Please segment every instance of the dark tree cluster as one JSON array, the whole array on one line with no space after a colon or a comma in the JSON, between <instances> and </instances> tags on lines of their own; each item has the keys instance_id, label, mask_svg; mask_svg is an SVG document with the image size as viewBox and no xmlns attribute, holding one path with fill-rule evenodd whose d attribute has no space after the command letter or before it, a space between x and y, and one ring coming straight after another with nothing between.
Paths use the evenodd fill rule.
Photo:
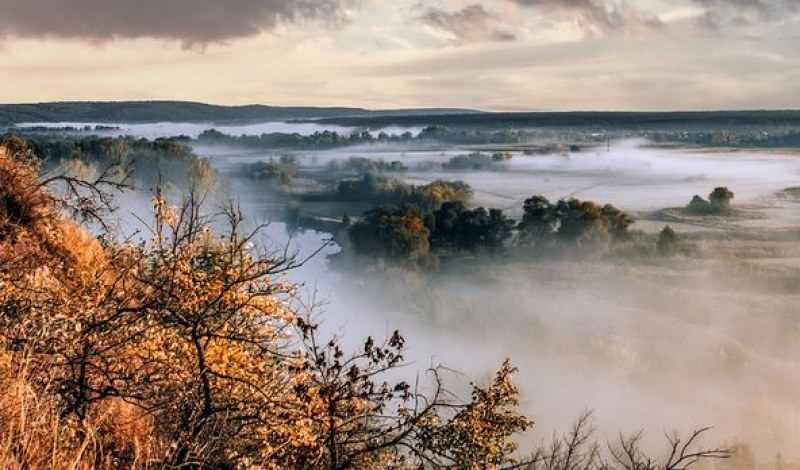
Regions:
<instances>
[{"instance_id":1,"label":"dark tree cluster","mask_svg":"<svg viewBox=\"0 0 800 470\"><path fill-rule=\"evenodd\" d=\"M490 144L507 144L524 143L529 141L533 135L529 132L507 129L502 130L453 128L440 124L425 127L417 137L418 140L444 142L451 143L475 145Z\"/></svg>"},{"instance_id":2,"label":"dark tree cluster","mask_svg":"<svg viewBox=\"0 0 800 470\"><path fill-rule=\"evenodd\" d=\"M411 214L422 223L429 237L424 249L420 250L416 239L422 236L418 233L413 234L415 238L401 246L414 245L414 250L397 249L397 239L404 240L409 234L406 225L393 218L398 216L398 208L394 206L384 206L373 209L360 221L351 227L350 235L356 249L359 253L374 255L388 255L403 259L420 259L430 250L496 251L506 246L516 232L516 246L532 246L539 250L560 245L571 247L594 246L598 243L604 244L610 241L623 241L629 238L628 228L635 222L631 216L610 204L602 206L593 202L574 199L562 200L552 203L544 196L535 196L526 200L523 207L524 215L519 224L504 215L502 210L494 208L488 209L481 207L469 210L463 200L450 200L443 202L434 210L426 210L417 205L406 205L399 212L405 215Z\"/></svg>"},{"instance_id":3,"label":"dark tree cluster","mask_svg":"<svg viewBox=\"0 0 800 470\"><path fill-rule=\"evenodd\" d=\"M649 133L647 137L652 141L661 144L679 143L692 145L700 147L766 148L775 148L796 147L800 146L800 131L782 126L771 126L765 125L753 128L738 128L712 129L681 131L661 131Z\"/></svg>"},{"instance_id":4,"label":"dark tree cluster","mask_svg":"<svg viewBox=\"0 0 800 470\"><path fill-rule=\"evenodd\" d=\"M324 149L359 145L382 142L405 142L413 140L413 135L409 132L398 135L389 135L383 132L376 136L367 131L361 131L345 134L334 131L318 131L310 135L304 135L297 133L264 133L260 135L250 135L232 136L213 129L208 129L198 136L199 141L205 143L231 145L258 148L316 149Z\"/></svg>"},{"instance_id":5,"label":"dark tree cluster","mask_svg":"<svg viewBox=\"0 0 800 470\"><path fill-rule=\"evenodd\" d=\"M497 131L452 129L446 126L431 126L424 129L416 136L408 131L401 134L389 134L385 132L374 133L364 130L347 134L334 131L319 131L307 136L297 133L264 133L260 135L247 135L233 136L214 129L207 129L197 137L201 143L231 145L256 148L313 149L324 149L369 144L423 142L440 142L475 145L488 144L511 144L528 142L534 135L530 133L511 130L503 130Z\"/></svg>"},{"instance_id":6,"label":"dark tree cluster","mask_svg":"<svg viewBox=\"0 0 800 470\"><path fill-rule=\"evenodd\" d=\"M21 129L27 134L32 133L42 133L51 134L55 132L76 133L83 132L87 133L92 132L100 132L117 131L121 128L117 126L97 125L87 125L79 127L66 125L64 126L51 126L37 125L35 126L27 126Z\"/></svg>"},{"instance_id":7,"label":"dark tree cluster","mask_svg":"<svg viewBox=\"0 0 800 470\"><path fill-rule=\"evenodd\" d=\"M382 160L376 160L368 158L358 157L352 157L345 160L333 160L328 165L328 169L332 171L356 173L360 175L368 173L380 173L384 172L395 173L400 173L408 171L408 167L400 161L386 162Z\"/></svg>"},{"instance_id":8,"label":"dark tree cluster","mask_svg":"<svg viewBox=\"0 0 800 470\"><path fill-rule=\"evenodd\" d=\"M790 187L782 190L777 193L777 197L784 200L793 201L800 201L800 187Z\"/></svg>"},{"instance_id":9,"label":"dark tree cluster","mask_svg":"<svg viewBox=\"0 0 800 470\"><path fill-rule=\"evenodd\" d=\"M373 256L407 260L420 260L426 258L430 250L430 229L425 225L423 213L418 206L409 205L401 206L384 205L373 209L365 214L362 220L352 226L349 230L349 236L356 249L362 254Z\"/></svg>"},{"instance_id":10,"label":"dark tree cluster","mask_svg":"<svg viewBox=\"0 0 800 470\"><path fill-rule=\"evenodd\" d=\"M630 215L609 204L603 206L591 201L582 201L573 198L552 203L544 196L535 196L526 200L523 207L524 215L518 227L520 243L524 245L546 246L555 242L562 242L574 246L586 245L599 240L625 240L628 236L628 229L635 221Z\"/></svg>"},{"instance_id":11,"label":"dark tree cluster","mask_svg":"<svg viewBox=\"0 0 800 470\"><path fill-rule=\"evenodd\" d=\"M400 205L407 204L416 205L426 210L431 210L446 201L460 200L465 201L471 197L472 191L468 184L458 181L453 182L438 180L425 185L415 185L406 183L398 179L377 173L369 172L354 180L349 179L340 181L335 194L333 198L342 201L351 201L368 202L374 204L391 204Z\"/></svg>"},{"instance_id":12,"label":"dark tree cluster","mask_svg":"<svg viewBox=\"0 0 800 470\"><path fill-rule=\"evenodd\" d=\"M266 180L278 185L289 185L296 176L297 168L296 161L294 157L290 155L284 155L277 161L273 160L256 162L251 164L244 165L242 169L244 176L256 180Z\"/></svg>"},{"instance_id":13,"label":"dark tree cluster","mask_svg":"<svg viewBox=\"0 0 800 470\"><path fill-rule=\"evenodd\" d=\"M431 232L431 247L436 248L448 248L474 251L480 249L496 250L502 248L504 244L511 236L514 222L503 214L503 210L492 208L488 210L482 207L470 210L462 201L453 201L443 203L440 208L426 218L426 222Z\"/></svg>"},{"instance_id":14,"label":"dark tree cluster","mask_svg":"<svg viewBox=\"0 0 800 470\"><path fill-rule=\"evenodd\" d=\"M726 187L716 187L709 195L708 201L696 194L686 208L686 212L697 215L711 215L727 213L730 209L731 202L734 198L734 193Z\"/></svg>"},{"instance_id":15,"label":"dark tree cluster","mask_svg":"<svg viewBox=\"0 0 800 470\"><path fill-rule=\"evenodd\" d=\"M473 170L488 169L496 167L498 163L506 162L512 158L511 152L496 152L491 155L485 154L481 152L474 152L469 154L455 156L442 166L446 169L453 170Z\"/></svg>"},{"instance_id":16,"label":"dark tree cluster","mask_svg":"<svg viewBox=\"0 0 800 470\"><path fill-rule=\"evenodd\" d=\"M668 224L659 234L656 246L660 255L667 256L674 254L678 248L680 240L676 232Z\"/></svg>"},{"instance_id":17,"label":"dark tree cluster","mask_svg":"<svg viewBox=\"0 0 800 470\"><path fill-rule=\"evenodd\" d=\"M349 230L350 238L356 250L362 254L404 260L418 260L425 259L431 250L462 250L467 251L500 250L511 236L514 222L503 214L503 210L482 208L468 209L463 201L446 201L435 211L424 211L420 206L414 205L395 206L387 205L375 208L367 212L362 220L351 226Z\"/></svg>"}]
</instances>

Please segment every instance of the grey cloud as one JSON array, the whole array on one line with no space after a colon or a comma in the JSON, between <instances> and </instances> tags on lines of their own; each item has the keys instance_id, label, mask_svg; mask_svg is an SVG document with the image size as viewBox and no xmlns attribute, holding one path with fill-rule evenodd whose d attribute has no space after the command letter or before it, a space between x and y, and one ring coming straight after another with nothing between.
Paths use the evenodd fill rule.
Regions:
<instances>
[{"instance_id":1,"label":"grey cloud","mask_svg":"<svg viewBox=\"0 0 800 470\"><path fill-rule=\"evenodd\" d=\"M693 0L693 2L702 6L715 8L722 7L727 7L739 9L750 9L767 12L777 10L796 9L800 8L800 0Z\"/></svg>"},{"instance_id":2,"label":"grey cloud","mask_svg":"<svg viewBox=\"0 0 800 470\"><path fill-rule=\"evenodd\" d=\"M566 14L574 15L578 24L587 34L592 35L596 33L637 33L661 30L665 28L664 23L656 16L649 16L633 8L626 2L607 2L603 0L509 0L519 6L537 8L547 13Z\"/></svg>"},{"instance_id":3,"label":"grey cloud","mask_svg":"<svg viewBox=\"0 0 800 470\"><path fill-rule=\"evenodd\" d=\"M697 26L705 30L719 30L730 28L752 26L762 23L770 23L791 17L800 13L800 0L692 0L693 3L703 8L705 12L695 21Z\"/></svg>"},{"instance_id":4,"label":"grey cloud","mask_svg":"<svg viewBox=\"0 0 800 470\"><path fill-rule=\"evenodd\" d=\"M619 42L611 42L607 39L600 39L596 41L580 41L552 44L548 43L532 44L520 42L487 48L467 48L453 49L430 56L421 56L406 61L361 68L358 73L371 76L417 76L422 72L433 76L458 71L471 76L479 76L487 72L518 73L522 70L531 69L548 69L574 66L578 64L582 67L601 66L611 60L621 47Z\"/></svg>"},{"instance_id":5,"label":"grey cloud","mask_svg":"<svg viewBox=\"0 0 800 470\"><path fill-rule=\"evenodd\" d=\"M148 37L180 41L186 45L205 44L255 35L264 31L270 31L282 23L310 20L338 23L345 19L345 8L355 0L68 0L0 0L0 36L73 38L94 41L103 41L119 38L135 38Z\"/></svg>"},{"instance_id":6,"label":"grey cloud","mask_svg":"<svg viewBox=\"0 0 800 470\"><path fill-rule=\"evenodd\" d=\"M511 41L517 39L514 33L501 27L499 18L479 4L475 4L464 7L460 10L451 12L431 7L425 8L418 17L421 22L432 27L452 34L457 42L464 43L483 41Z\"/></svg>"},{"instance_id":7,"label":"grey cloud","mask_svg":"<svg viewBox=\"0 0 800 470\"><path fill-rule=\"evenodd\" d=\"M466 85L449 87L453 100L471 100L476 93L485 108L506 108L515 99L522 97L528 108L557 109L706 109L787 108L800 104L800 66L797 62L795 40L766 39L750 45L717 36L699 39L689 35L674 35L668 42L657 36L640 42L617 36L588 41L531 44L520 42L484 48L447 49L434 54L360 68L359 73L377 81L401 77L421 89L427 89L434 100L449 85L448 80L460 80ZM502 84L484 89L478 79L502 80ZM487 95L492 90L500 90L494 103Z\"/></svg>"}]
</instances>

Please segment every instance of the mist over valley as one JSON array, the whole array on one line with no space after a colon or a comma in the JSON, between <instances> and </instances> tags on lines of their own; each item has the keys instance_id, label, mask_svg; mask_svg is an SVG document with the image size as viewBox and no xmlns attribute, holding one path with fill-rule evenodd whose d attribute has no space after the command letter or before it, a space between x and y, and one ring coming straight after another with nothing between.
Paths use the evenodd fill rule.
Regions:
<instances>
[{"instance_id":1,"label":"mist over valley","mask_svg":"<svg viewBox=\"0 0 800 470\"><path fill-rule=\"evenodd\" d=\"M57 141L79 143L96 138L111 142L129 135L132 142L156 141L186 147L212 170L214 183L202 188L212 209L232 200L251 223L267 221L267 245L306 261L285 275L320 306L315 314L325 334L341 336L343 344L357 349L364 336L401 330L407 338L405 374L413 375L433 365L444 364L466 377L483 380L508 356L520 369L515 378L523 391L521 407L537 424L525 438L539 440L568 427L582 410L593 410L599 436L612 441L622 431L645 429L644 447L659 450L663 432L711 425L716 442L742 443L764 462L778 454L798 460L793 438L800 433L798 338L800 331L800 200L795 187L800 180L800 155L796 149L746 145L714 146L686 143L683 131L669 144L660 133L658 139L629 132L482 129L459 135L458 124L437 140L427 126L378 128L352 145L322 139L333 133L347 137L363 130L312 123L269 122L238 125L164 123L140 124L34 123L8 129L52 149ZM490 248L483 242L466 249L431 238L425 254L370 251L362 254L349 233L373 207L411 200L428 205L426 185L458 181L466 183L465 208L501 208L511 233ZM558 242L559 229L537 242L523 242L527 200L537 194L552 202L576 199L610 205L632 217L624 237L608 236L606 227L594 222L571 241ZM118 195L119 209L110 216L124 238L142 232L156 173L140 181L135 191ZM208 129L230 136L296 135L295 147L270 148L264 141L210 141L202 137ZM723 186L736 195L720 213L692 212L690 201ZM185 197L190 184L177 175L158 173L163 182L175 182L169 193L174 198ZM663 231L669 225L676 239L666 248ZM85 147L78 159L91 166L94 157ZM432 199L429 215L449 199ZM697 134L728 132L686 129Z\"/></svg>"}]
</instances>

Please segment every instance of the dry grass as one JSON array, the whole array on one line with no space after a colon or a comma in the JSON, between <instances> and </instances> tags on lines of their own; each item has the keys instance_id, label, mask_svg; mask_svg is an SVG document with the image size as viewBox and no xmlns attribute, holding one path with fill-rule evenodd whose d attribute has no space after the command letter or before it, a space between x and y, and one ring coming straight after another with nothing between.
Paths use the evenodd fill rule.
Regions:
<instances>
[{"instance_id":1,"label":"dry grass","mask_svg":"<svg viewBox=\"0 0 800 470\"><path fill-rule=\"evenodd\" d=\"M83 422L79 423L72 417L61 417L63 406L48 379L48 368L31 361L25 348L23 329L15 333L6 329L0 338L0 469L47 469L148 468L149 463L160 460L153 423L134 406L117 399L110 399L96 405ZM94 278L106 264L105 255L97 240L75 223L57 215L49 195L38 186L36 168L22 147L12 152L0 145L0 299L10 302L15 298L14 293L29 293L33 300L35 292L40 292L43 282L74 282L79 277ZM13 309L0 312L5 317L14 316Z\"/></svg>"},{"instance_id":2,"label":"dry grass","mask_svg":"<svg viewBox=\"0 0 800 470\"><path fill-rule=\"evenodd\" d=\"M133 469L153 468L160 459L160 453L163 449L158 444L152 420L145 416L135 407L120 400L108 400L98 405L83 423L79 424L70 418L64 418L59 415L57 399L38 390L25 379L25 367L12 369L10 357L4 354L0 372L0 456L0 468L11 470L34 469L75 470L128 468Z\"/></svg>"}]
</instances>

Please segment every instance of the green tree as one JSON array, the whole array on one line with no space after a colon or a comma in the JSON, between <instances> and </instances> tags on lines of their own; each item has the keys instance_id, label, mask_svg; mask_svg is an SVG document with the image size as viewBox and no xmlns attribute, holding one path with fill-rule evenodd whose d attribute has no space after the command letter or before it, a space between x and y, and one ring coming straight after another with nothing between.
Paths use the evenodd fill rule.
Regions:
<instances>
[{"instance_id":1,"label":"green tree","mask_svg":"<svg viewBox=\"0 0 800 470\"><path fill-rule=\"evenodd\" d=\"M350 238L356 250L364 254L406 260L419 260L424 258L428 255L430 247L429 240L430 232L423 220L422 212L418 207L407 205L402 207L392 206L382 206L368 211L362 220L352 225L349 231Z\"/></svg>"},{"instance_id":2,"label":"green tree","mask_svg":"<svg viewBox=\"0 0 800 470\"><path fill-rule=\"evenodd\" d=\"M558 225L558 216L554 205L546 198L542 196L535 196L525 200L523 207L523 216L521 221L518 226L520 233L520 237L523 244L536 243L540 243L547 240L552 234Z\"/></svg>"},{"instance_id":3,"label":"green tree","mask_svg":"<svg viewBox=\"0 0 800 470\"><path fill-rule=\"evenodd\" d=\"M514 222L507 218L500 209L490 209L488 212L485 208L467 209L464 203L460 201L451 201L444 203L432 213L431 222L427 223L431 233L431 245L436 248L453 248L465 250L477 250L486 248L494 250L501 248L510 235Z\"/></svg>"}]
</instances>

